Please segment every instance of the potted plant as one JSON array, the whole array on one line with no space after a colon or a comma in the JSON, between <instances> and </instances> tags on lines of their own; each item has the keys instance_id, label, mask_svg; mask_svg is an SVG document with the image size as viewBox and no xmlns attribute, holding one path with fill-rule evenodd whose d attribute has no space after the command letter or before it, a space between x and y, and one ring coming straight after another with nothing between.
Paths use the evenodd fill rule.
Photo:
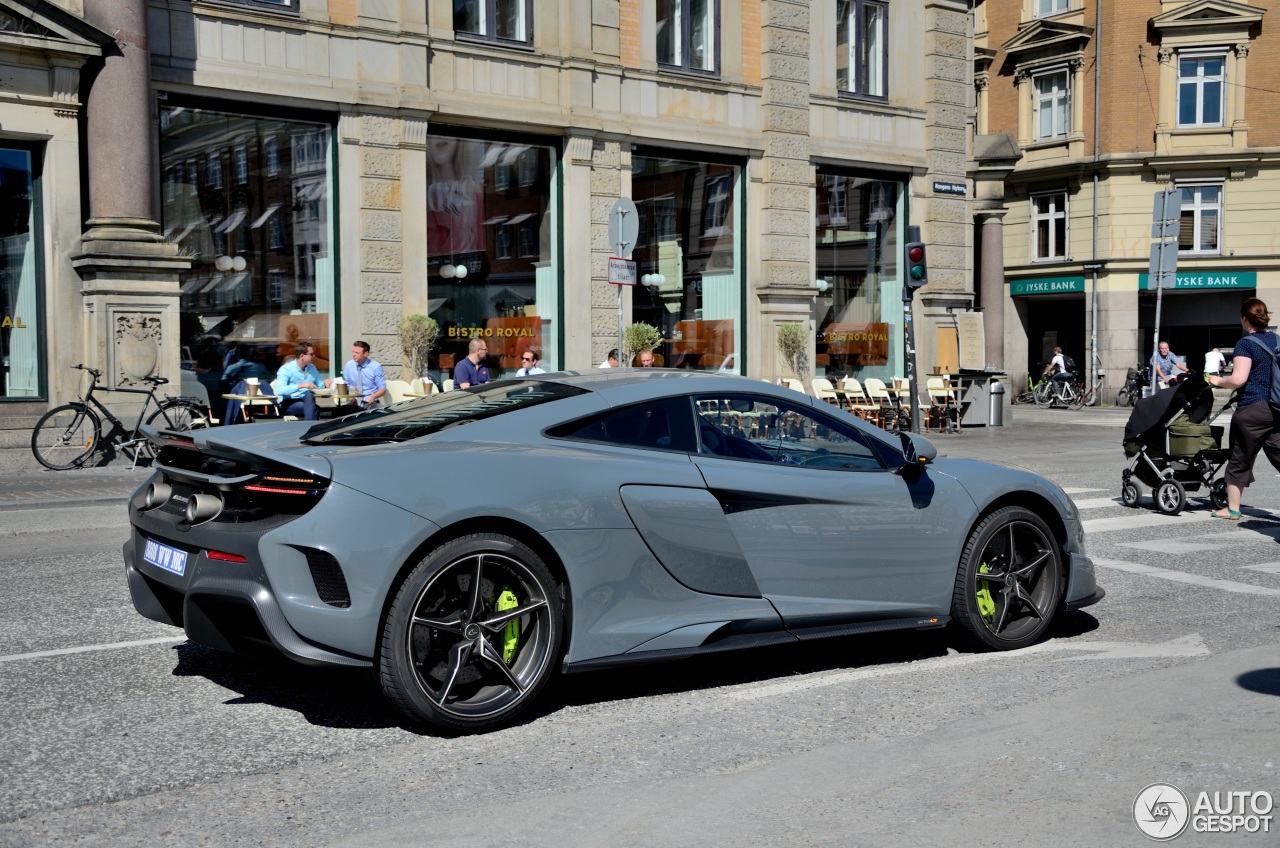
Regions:
<instances>
[{"instance_id":1,"label":"potted plant","mask_svg":"<svg viewBox=\"0 0 1280 848\"><path fill-rule=\"evenodd\" d=\"M425 377L430 353L433 349L439 335L439 325L435 319L420 314L408 315L399 323L398 328L404 358L408 362L414 377Z\"/></svg>"},{"instance_id":2,"label":"potted plant","mask_svg":"<svg viewBox=\"0 0 1280 848\"><path fill-rule=\"evenodd\" d=\"M651 325L643 323L634 323L625 328L623 334L623 349L621 362L630 365L638 353L643 350L656 348L662 343L662 332Z\"/></svg>"},{"instance_id":3,"label":"potted plant","mask_svg":"<svg viewBox=\"0 0 1280 848\"><path fill-rule=\"evenodd\" d=\"M807 379L808 364L807 360L808 332L803 325L796 323L784 323L777 326L776 341L777 347L779 352L795 376L803 382Z\"/></svg>"}]
</instances>

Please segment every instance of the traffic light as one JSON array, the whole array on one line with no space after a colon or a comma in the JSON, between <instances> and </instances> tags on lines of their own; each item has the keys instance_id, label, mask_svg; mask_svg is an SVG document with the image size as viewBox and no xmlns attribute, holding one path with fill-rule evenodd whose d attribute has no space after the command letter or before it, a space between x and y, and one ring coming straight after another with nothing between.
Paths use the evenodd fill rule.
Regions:
<instances>
[{"instance_id":1,"label":"traffic light","mask_svg":"<svg viewBox=\"0 0 1280 848\"><path fill-rule=\"evenodd\" d=\"M926 255L926 248L923 242L913 241L905 243L906 271L906 285L912 289L920 288L928 282Z\"/></svg>"}]
</instances>

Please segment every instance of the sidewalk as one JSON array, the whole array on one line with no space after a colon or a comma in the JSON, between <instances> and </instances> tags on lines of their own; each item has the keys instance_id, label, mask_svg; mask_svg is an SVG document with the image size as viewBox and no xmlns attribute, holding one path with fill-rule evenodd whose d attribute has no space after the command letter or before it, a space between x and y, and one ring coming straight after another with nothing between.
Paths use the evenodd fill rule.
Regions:
<instances>
[{"instance_id":1,"label":"sidewalk","mask_svg":"<svg viewBox=\"0 0 1280 848\"><path fill-rule=\"evenodd\" d=\"M969 427L959 434L924 433L937 447L940 455L978 459L1048 471L1083 450L1112 450L1119 456L1120 432L1131 410L1127 408L1099 408L1072 410L1063 408L1043 409L1033 406L1013 406L1011 418L1004 427ZM0 473L0 508L27 508L50 504L66 505L118 501L128 497L150 476L150 468L130 469L126 463L114 466L56 472L45 469Z\"/></svg>"}]
</instances>

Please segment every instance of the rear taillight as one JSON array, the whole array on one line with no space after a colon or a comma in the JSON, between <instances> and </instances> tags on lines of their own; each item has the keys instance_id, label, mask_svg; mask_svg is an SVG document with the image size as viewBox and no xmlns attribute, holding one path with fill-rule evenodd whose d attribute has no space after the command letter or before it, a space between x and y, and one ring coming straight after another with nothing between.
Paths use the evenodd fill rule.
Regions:
<instances>
[{"instance_id":1,"label":"rear taillight","mask_svg":"<svg viewBox=\"0 0 1280 848\"><path fill-rule=\"evenodd\" d=\"M243 556L236 554L212 550L206 552L209 559L237 563L247 563L247 558Z\"/></svg>"}]
</instances>

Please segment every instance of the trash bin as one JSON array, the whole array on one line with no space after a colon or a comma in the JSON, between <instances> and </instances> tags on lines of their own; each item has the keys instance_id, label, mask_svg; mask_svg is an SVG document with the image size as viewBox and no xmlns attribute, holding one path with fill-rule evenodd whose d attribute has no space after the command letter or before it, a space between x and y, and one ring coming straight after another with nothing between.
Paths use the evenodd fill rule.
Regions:
<instances>
[{"instance_id":1,"label":"trash bin","mask_svg":"<svg viewBox=\"0 0 1280 848\"><path fill-rule=\"evenodd\" d=\"M1001 382L993 380L990 384L989 390L990 400L990 412L989 425L994 427L999 426L1004 426L1004 410L1003 406L1006 389Z\"/></svg>"}]
</instances>

